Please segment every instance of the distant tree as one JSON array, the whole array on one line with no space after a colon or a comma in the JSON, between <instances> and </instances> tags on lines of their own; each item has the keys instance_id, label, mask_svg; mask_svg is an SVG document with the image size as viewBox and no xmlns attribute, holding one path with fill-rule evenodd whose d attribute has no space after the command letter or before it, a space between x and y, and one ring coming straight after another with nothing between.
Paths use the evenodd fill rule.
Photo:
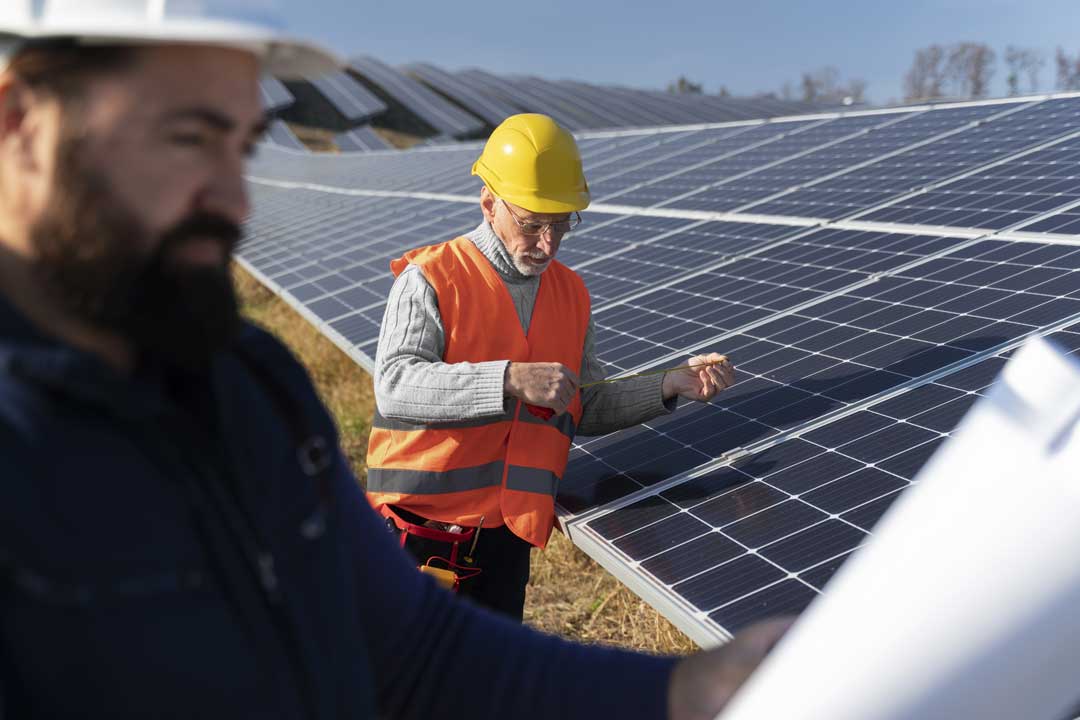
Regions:
<instances>
[{"instance_id":1,"label":"distant tree","mask_svg":"<svg viewBox=\"0 0 1080 720\"><path fill-rule=\"evenodd\" d=\"M716 94L720 97L730 97L731 93L726 87L722 85Z\"/></svg>"},{"instance_id":2,"label":"distant tree","mask_svg":"<svg viewBox=\"0 0 1080 720\"><path fill-rule=\"evenodd\" d=\"M1014 96L1021 93L1021 79L1027 79L1027 92L1032 93L1037 91L1039 87L1039 75L1041 70L1045 65L1045 59L1039 52L1010 45L1006 48L1005 61L1008 69L1007 82L1009 94Z\"/></svg>"},{"instance_id":3,"label":"distant tree","mask_svg":"<svg viewBox=\"0 0 1080 720\"><path fill-rule=\"evenodd\" d=\"M1080 90L1080 56L1076 57L1071 57L1059 46L1056 51L1055 60L1057 75L1057 88L1064 91Z\"/></svg>"},{"instance_id":4,"label":"distant tree","mask_svg":"<svg viewBox=\"0 0 1080 720\"><path fill-rule=\"evenodd\" d=\"M856 78L851 79L844 83L840 82L840 74L836 67L826 66L815 71L803 73L800 83L801 91L801 100L808 103L840 103L849 104L864 102L867 84L864 80ZM792 95L791 86L786 83L782 90L782 97L788 98Z\"/></svg>"},{"instance_id":5,"label":"distant tree","mask_svg":"<svg viewBox=\"0 0 1080 720\"><path fill-rule=\"evenodd\" d=\"M964 42L947 46L933 45L917 50L911 67L905 77L905 99L910 102L939 99L948 96L967 98L983 98L988 94L995 67L996 55L988 45L982 43Z\"/></svg>"},{"instance_id":6,"label":"distant tree","mask_svg":"<svg viewBox=\"0 0 1080 720\"><path fill-rule=\"evenodd\" d=\"M946 73L946 49L936 44L916 51L913 63L904 79L905 95L905 100L909 102L932 100L943 97Z\"/></svg>"},{"instance_id":7,"label":"distant tree","mask_svg":"<svg viewBox=\"0 0 1080 720\"><path fill-rule=\"evenodd\" d=\"M684 76L680 76L675 82L671 83L667 86L667 92L671 94L702 94L703 91L701 83L694 83Z\"/></svg>"},{"instance_id":8,"label":"distant tree","mask_svg":"<svg viewBox=\"0 0 1080 720\"><path fill-rule=\"evenodd\" d=\"M790 82L785 82L782 87L780 92L780 96L782 100L789 101L794 100L794 91L792 86Z\"/></svg>"},{"instance_id":9,"label":"distant tree","mask_svg":"<svg viewBox=\"0 0 1080 720\"><path fill-rule=\"evenodd\" d=\"M996 57L994 52L988 45L980 43L964 42L953 45L950 49L946 66L946 73L957 96L967 98L984 98L988 95L990 80L993 76Z\"/></svg>"}]
</instances>

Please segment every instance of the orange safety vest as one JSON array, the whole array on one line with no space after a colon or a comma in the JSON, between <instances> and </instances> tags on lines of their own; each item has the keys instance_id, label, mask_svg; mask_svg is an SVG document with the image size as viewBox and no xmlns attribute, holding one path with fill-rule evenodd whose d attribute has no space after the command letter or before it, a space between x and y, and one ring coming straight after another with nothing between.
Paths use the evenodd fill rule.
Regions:
<instances>
[{"instance_id":1,"label":"orange safety vest","mask_svg":"<svg viewBox=\"0 0 1080 720\"><path fill-rule=\"evenodd\" d=\"M547 417L519 401L501 415L462 422L421 425L385 418L376 411L368 447L368 491L370 503L378 510L388 503L433 520L475 528L483 515L485 527L506 524L513 533L534 545L544 548L554 524L554 496L566 467L569 448L583 409L578 392L565 414ZM590 298L581 279L567 267L554 260L541 277L528 335L524 333L509 292L491 264L469 239L460 237L448 242L412 250L390 264L396 276L410 263L418 266L436 293L445 335L445 363L509 360L513 362L559 362L576 372L580 369L590 313Z\"/></svg>"}]
</instances>

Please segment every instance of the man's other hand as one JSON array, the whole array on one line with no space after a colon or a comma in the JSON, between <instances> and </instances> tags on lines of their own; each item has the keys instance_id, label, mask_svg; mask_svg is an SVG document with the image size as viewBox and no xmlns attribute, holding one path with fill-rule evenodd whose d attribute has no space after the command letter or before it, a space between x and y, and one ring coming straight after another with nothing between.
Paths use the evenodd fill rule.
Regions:
<instances>
[{"instance_id":1,"label":"man's other hand","mask_svg":"<svg viewBox=\"0 0 1080 720\"><path fill-rule=\"evenodd\" d=\"M721 647L686 657L674 668L669 685L669 719L674 720L713 720L725 707L738 689L758 666L792 623L794 619L784 618L756 624L739 633L728 643Z\"/></svg>"},{"instance_id":2,"label":"man's other hand","mask_svg":"<svg viewBox=\"0 0 1080 720\"><path fill-rule=\"evenodd\" d=\"M735 383L734 367L726 357L716 352L704 355L697 355L687 360L683 368L666 373L663 380L663 396L665 400L678 395L690 400L709 401L717 394Z\"/></svg>"},{"instance_id":3,"label":"man's other hand","mask_svg":"<svg viewBox=\"0 0 1080 720\"><path fill-rule=\"evenodd\" d=\"M573 399L580 383L578 376L560 363L526 363L510 362L504 382L504 392L534 406L549 408L558 414L565 412Z\"/></svg>"}]
</instances>

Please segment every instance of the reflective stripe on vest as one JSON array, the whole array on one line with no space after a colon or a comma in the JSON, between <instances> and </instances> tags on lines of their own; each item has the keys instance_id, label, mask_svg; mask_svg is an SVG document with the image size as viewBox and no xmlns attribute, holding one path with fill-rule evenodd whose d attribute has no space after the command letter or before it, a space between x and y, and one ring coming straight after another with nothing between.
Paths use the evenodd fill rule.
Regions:
<instances>
[{"instance_id":1,"label":"reflective stripe on vest","mask_svg":"<svg viewBox=\"0 0 1080 720\"><path fill-rule=\"evenodd\" d=\"M440 471L376 468L368 471L368 491L375 493L389 493L435 495L447 493L463 492L502 485L505 462L499 461L479 466ZM547 470L510 465L507 471L506 487L514 490L554 497L559 477Z\"/></svg>"},{"instance_id":2,"label":"reflective stripe on vest","mask_svg":"<svg viewBox=\"0 0 1080 720\"><path fill-rule=\"evenodd\" d=\"M464 421L455 421L435 423L412 423L383 416L376 407L373 418L372 427L386 430L409 431L461 429L483 426L512 420L514 416L513 408L506 410L501 415ZM571 413L565 413L546 419L530 410L523 402L517 414L518 419L524 422L553 427L572 440L576 433L576 424Z\"/></svg>"},{"instance_id":3,"label":"reflective stripe on vest","mask_svg":"<svg viewBox=\"0 0 1080 720\"><path fill-rule=\"evenodd\" d=\"M390 503L428 519L474 527L482 514L486 526L503 524L520 537L541 548L548 540L554 521L554 496L566 465L570 444L581 417L580 393L575 396L567 412L554 416L516 400L500 415L446 423L415 424L375 414L368 450L368 494L376 509ZM469 239L462 238L412 251L390 265L397 275L410 264L417 265L435 292L445 338L443 360L448 363L508 360L512 362L559 362L575 372L580 370L589 318L589 296L579 276L556 261L541 276L528 336L524 333L510 294L494 268Z\"/></svg>"}]
</instances>

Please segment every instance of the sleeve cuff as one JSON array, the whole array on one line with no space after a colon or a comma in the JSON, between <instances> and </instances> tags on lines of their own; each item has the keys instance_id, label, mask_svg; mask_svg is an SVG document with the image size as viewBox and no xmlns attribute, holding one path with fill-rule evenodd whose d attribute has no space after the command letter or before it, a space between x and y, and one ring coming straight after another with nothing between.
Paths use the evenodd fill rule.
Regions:
<instances>
[{"instance_id":1,"label":"sleeve cuff","mask_svg":"<svg viewBox=\"0 0 1080 720\"><path fill-rule=\"evenodd\" d=\"M474 366L480 371L477 377L475 404L478 416L498 415L504 412L505 404L505 377L509 362L505 360L478 363Z\"/></svg>"}]
</instances>

